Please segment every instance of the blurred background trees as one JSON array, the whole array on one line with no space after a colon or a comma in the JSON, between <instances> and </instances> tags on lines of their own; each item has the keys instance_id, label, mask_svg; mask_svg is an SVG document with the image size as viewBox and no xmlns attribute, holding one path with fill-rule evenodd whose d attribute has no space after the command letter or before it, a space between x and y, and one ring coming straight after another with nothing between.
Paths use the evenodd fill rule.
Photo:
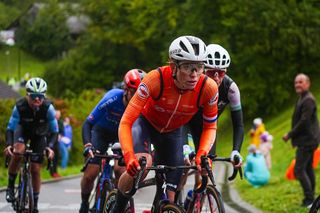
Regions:
<instances>
[{"instance_id":1,"label":"blurred background trees","mask_svg":"<svg viewBox=\"0 0 320 213\"><path fill-rule=\"evenodd\" d=\"M18 44L25 49L50 62L43 76L49 82L51 94L58 97L75 96L84 90L97 87L110 88L114 81L121 81L124 73L128 70L136 67L148 71L162 65L166 64L168 55L168 46L175 37L188 34L200 37L208 44L213 43L218 43L226 48L230 53L232 62L228 72L237 83L241 90L243 103L246 116L250 117L254 114L273 114L291 101L293 77L299 72L308 73L311 77L319 76L320 27L320 16L319 3L312 1L296 1L292 0L272 1L253 0L249 1L231 0L198 1L186 0L133 0L65 1L50 0L43 1L46 5L38 14L31 24L26 15L19 18L20 26L18 32ZM90 21L85 31L75 37L71 36L65 23L69 16L86 16Z\"/></svg>"}]
</instances>

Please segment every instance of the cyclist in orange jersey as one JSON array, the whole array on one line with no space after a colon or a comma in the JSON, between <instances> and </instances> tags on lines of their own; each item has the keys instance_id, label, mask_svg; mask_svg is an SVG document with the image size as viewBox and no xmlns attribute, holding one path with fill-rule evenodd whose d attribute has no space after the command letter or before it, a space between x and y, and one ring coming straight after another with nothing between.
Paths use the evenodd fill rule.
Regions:
<instances>
[{"instance_id":1,"label":"cyclist in orange jersey","mask_svg":"<svg viewBox=\"0 0 320 213\"><path fill-rule=\"evenodd\" d=\"M204 62L206 58L206 46L202 40L193 36L182 36L175 39L171 44L169 48L169 65L161 67L148 73L143 80L134 96L129 103L120 122L119 131L119 137L126 164L127 171L120 177L116 205L113 212L123 212L129 198L123 194L124 190L120 182L129 183L140 168L137 158L135 156L134 149L146 140L152 143L155 149L155 163L173 166L183 165L183 146L184 142L183 133L183 125L187 123L198 110L200 106L203 107L203 130L197 155L196 156L196 164L201 171L200 161L200 157L208 153L215 139L216 129L218 90L217 84L211 79L207 77L203 74L204 68ZM173 203L176 189L183 171L175 171L167 174L167 192L169 200ZM162 183L157 181L157 192L161 192ZM156 193L154 204L158 199L160 193ZM126 177L129 181L122 181ZM136 120L136 125L132 125ZM141 131L134 131L138 129Z\"/></svg>"}]
</instances>

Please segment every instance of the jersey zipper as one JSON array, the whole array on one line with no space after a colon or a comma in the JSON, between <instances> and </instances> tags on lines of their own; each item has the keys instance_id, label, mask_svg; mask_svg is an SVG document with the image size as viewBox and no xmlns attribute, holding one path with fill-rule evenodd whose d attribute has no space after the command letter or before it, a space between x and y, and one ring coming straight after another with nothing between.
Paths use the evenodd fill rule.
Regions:
<instances>
[{"instance_id":1,"label":"jersey zipper","mask_svg":"<svg viewBox=\"0 0 320 213\"><path fill-rule=\"evenodd\" d=\"M174 115L175 114L180 103L181 97L182 96L180 92L179 97L177 103L173 112L167 123L165 127L161 129L160 133L162 133L169 125Z\"/></svg>"}]
</instances>

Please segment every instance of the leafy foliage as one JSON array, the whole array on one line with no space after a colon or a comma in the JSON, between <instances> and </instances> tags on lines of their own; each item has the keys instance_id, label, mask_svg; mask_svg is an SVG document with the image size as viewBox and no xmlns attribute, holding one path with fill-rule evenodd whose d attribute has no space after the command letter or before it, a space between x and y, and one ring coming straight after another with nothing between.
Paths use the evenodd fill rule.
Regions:
<instances>
[{"instance_id":1,"label":"leafy foliage","mask_svg":"<svg viewBox=\"0 0 320 213\"><path fill-rule=\"evenodd\" d=\"M245 2L238 0L216 0L212 2L159 0L155 1L138 0L128 1L123 0L113 1L109 0L91 1L84 0L82 6L83 12L89 16L92 22L86 34L77 41L77 45L59 65L50 67L46 73L50 85L54 85L57 94L64 95L67 88L76 94L85 89L95 87L110 87L113 81L122 79L123 74L128 70L135 67L141 68L147 71L165 63L167 58L167 50L170 43L175 37L185 34L189 34L198 36L208 43L218 43L225 47L231 55L232 63L229 72L240 88L246 116L273 114L280 108L284 107L291 98L293 77L299 72L304 72L312 76L317 76L320 72L317 68L319 59L318 51L320 42L318 36L319 32L320 12L312 2L280 1L265 2L260 0ZM64 77L63 82L59 81L60 76Z\"/></svg>"},{"instance_id":2,"label":"leafy foliage","mask_svg":"<svg viewBox=\"0 0 320 213\"><path fill-rule=\"evenodd\" d=\"M72 43L66 23L66 14L63 8L60 7L57 1L53 0L40 9L36 16L30 15L23 16L20 21L20 26L17 31L17 39L19 46L25 49L43 59L49 59L56 58L69 49Z\"/></svg>"},{"instance_id":3,"label":"leafy foliage","mask_svg":"<svg viewBox=\"0 0 320 213\"><path fill-rule=\"evenodd\" d=\"M165 63L167 59L167 52L170 42L177 36L189 34L200 37L207 43L219 43L229 51L232 61L231 67L228 71L241 89L243 107L247 117L258 115L274 114L291 100L293 78L299 72L304 72L313 77L318 76L320 72L317 68L319 64L319 31L320 13L317 2L288 0L267 2L259 0L244 2L237 0L194 1L188 0L157 0L153 1L141 0L124 1L101 0L97 1L83 0L79 9L73 12L79 14L84 14L90 17L91 23L85 34L78 38L75 45L60 62L55 62L47 68L45 76L54 94L63 97L71 97L75 96L85 89L97 87L109 88L114 81L120 81L127 70L134 68L140 68L147 71ZM58 6L58 1L50 0L47 8L42 10L32 26L26 18L21 24L25 34L22 45L45 58L53 57L69 49L70 45L65 27L66 9Z\"/></svg>"}]
</instances>

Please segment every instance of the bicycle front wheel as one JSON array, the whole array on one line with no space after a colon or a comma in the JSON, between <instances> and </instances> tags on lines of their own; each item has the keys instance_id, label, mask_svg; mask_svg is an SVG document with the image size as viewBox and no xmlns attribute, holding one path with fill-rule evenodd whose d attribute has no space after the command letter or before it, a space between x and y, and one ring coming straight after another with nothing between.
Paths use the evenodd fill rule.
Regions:
<instances>
[{"instance_id":1,"label":"bicycle front wheel","mask_svg":"<svg viewBox=\"0 0 320 213\"><path fill-rule=\"evenodd\" d=\"M113 187L110 183L109 181L105 181L103 185L103 188L101 192L100 193L100 203L98 211L97 211L98 213L103 212L104 207L106 199L106 198L111 191L112 191Z\"/></svg>"},{"instance_id":2,"label":"bicycle front wheel","mask_svg":"<svg viewBox=\"0 0 320 213\"><path fill-rule=\"evenodd\" d=\"M112 211L116 203L116 198L117 190L115 189L116 190L112 190L107 196L104 203L103 208L103 213L107 213L111 212L111 209Z\"/></svg>"},{"instance_id":3,"label":"bicycle front wheel","mask_svg":"<svg viewBox=\"0 0 320 213\"><path fill-rule=\"evenodd\" d=\"M103 207L103 213L109 213L114 209L116 202L117 189L114 189L108 194L105 200ZM133 213L134 211L134 206L130 206L129 202L130 203L133 203L132 198L131 198L130 202L129 201L125 209L124 213Z\"/></svg>"},{"instance_id":4,"label":"bicycle front wheel","mask_svg":"<svg viewBox=\"0 0 320 213\"><path fill-rule=\"evenodd\" d=\"M206 192L203 197L202 195L201 203L202 205L201 212L204 212L225 213L224 205L223 202L222 197L219 191L212 185L208 185L206 189Z\"/></svg>"},{"instance_id":5,"label":"bicycle front wheel","mask_svg":"<svg viewBox=\"0 0 320 213\"><path fill-rule=\"evenodd\" d=\"M197 212L201 212L206 213L206 212L215 213L225 213L224 205L222 199L222 197L220 193L214 186L210 185L208 185L205 192L199 195L199 197L195 196L191 202L189 204L187 211L189 213Z\"/></svg>"},{"instance_id":6,"label":"bicycle front wheel","mask_svg":"<svg viewBox=\"0 0 320 213\"><path fill-rule=\"evenodd\" d=\"M183 209L175 204L168 203L170 204L166 204L162 207L162 211L160 212L165 213L183 213L184 211Z\"/></svg>"},{"instance_id":7,"label":"bicycle front wheel","mask_svg":"<svg viewBox=\"0 0 320 213\"><path fill-rule=\"evenodd\" d=\"M34 209L34 203L33 190L32 185L30 172L26 174L22 175L22 179L20 184L19 185L19 190L18 195L19 193L18 206L18 211L16 212L25 212L32 213Z\"/></svg>"}]
</instances>

